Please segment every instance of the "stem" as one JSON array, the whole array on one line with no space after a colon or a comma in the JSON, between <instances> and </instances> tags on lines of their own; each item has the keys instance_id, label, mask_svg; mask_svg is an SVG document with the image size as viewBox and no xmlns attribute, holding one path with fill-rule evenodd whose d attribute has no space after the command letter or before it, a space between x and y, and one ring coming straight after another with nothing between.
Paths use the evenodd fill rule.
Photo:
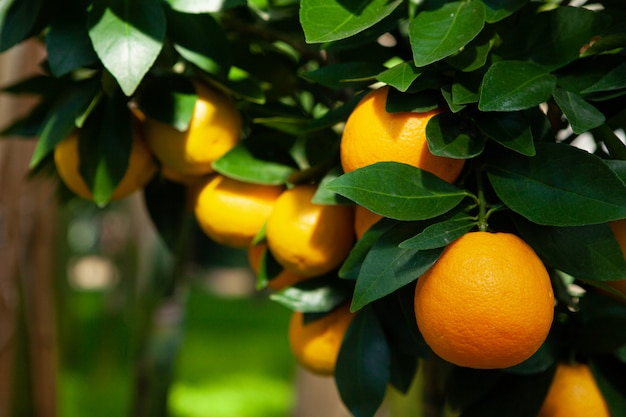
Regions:
<instances>
[{"instance_id":1,"label":"stem","mask_svg":"<svg viewBox=\"0 0 626 417\"><path fill-rule=\"evenodd\" d=\"M482 169L476 169L477 188L478 206L479 210L478 219L478 227L481 232L487 231L488 227L488 215L491 213L487 211L487 203L485 197L483 180L482 173Z\"/></svg>"}]
</instances>

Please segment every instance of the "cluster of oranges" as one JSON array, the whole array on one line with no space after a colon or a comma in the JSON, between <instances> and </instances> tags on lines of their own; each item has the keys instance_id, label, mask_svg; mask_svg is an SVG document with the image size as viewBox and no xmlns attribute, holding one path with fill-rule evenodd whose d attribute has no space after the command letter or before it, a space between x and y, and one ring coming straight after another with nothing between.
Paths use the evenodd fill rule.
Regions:
<instances>
[{"instance_id":1,"label":"cluster of oranges","mask_svg":"<svg viewBox=\"0 0 626 417\"><path fill-rule=\"evenodd\" d=\"M211 164L239 141L242 120L236 108L225 96L195 81L198 99L188 131L180 132L169 126L150 119L144 120L135 138L126 175L112 196L118 199L145 185L156 169L155 156L168 178L192 184L194 189L194 210L198 223L210 238L223 245L247 249L251 268L257 272L266 253L270 253L282 270L267 283L271 289L280 290L305 280L332 272L341 266L355 243L381 216L360 206L315 204L313 200L318 186L311 184L298 184L288 187L244 182L213 172ZM414 298L415 319L422 336L435 354L456 365L482 369L506 368L523 362L535 353L544 342L551 328L554 312L554 296L549 275L543 263L530 246L513 233L476 231L467 233L447 246L435 264L417 280ZM343 171L348 172L381 161L402 162L428 171L450 183L455 182L464 168L464 160L435 156L429 151L425 131L427 123L439 110L422 113L390 113L385 110L389 86L371 91L361 100L346 122L341 140L340 155ZM333 375L345 332L355 315L346 303L315 320L305 320L303 313L293 313L289 328L289 340L296 359L307 369L320 375ZM559 368L541 413L541 417L570 415L564 406L578 407L575 400L562 401L580 395L595 399L594 411L584 415L609 416L606 406L587 366L563 364ZM90 192L78 173L77 135L73 135L56 147L55 158L60 176L69 188L88 199ZM611 225L626 255L626 223L622 220Z\"/></svg>"}]
</instances>

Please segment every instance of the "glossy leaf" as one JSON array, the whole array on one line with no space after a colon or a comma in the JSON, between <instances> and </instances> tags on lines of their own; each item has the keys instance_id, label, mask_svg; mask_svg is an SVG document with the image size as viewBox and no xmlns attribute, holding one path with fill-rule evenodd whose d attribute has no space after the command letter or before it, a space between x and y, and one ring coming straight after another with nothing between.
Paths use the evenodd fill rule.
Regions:
<instances>
[{"instance_id":1,"label":"glossy leaf","mask_svg":"<svg viewBox=\"0 0 626 417\"><path fill-rule=\"evenodd\" d=\"M470 1L459 1L447 3L438 9L421 11L416 17L411 20L409 27L409 34L414 62L417 67L422 67L440 60L456 53L481 32L485 22L485 10L483 4L477 0Z\"/></svg>"},{"instance_id":2,"label":"glossy leaf","mask_svg":"<svg viewBox=\"0 0 626 417\"><path fill-rule=\"evenodd\" d=\"M374 244L380 237L384 233L397 223L394 220L383 218L369 228L359 240L357 241L339 270L339 277L345 279L356 280L360 272L363 261Z\"/></svg>"},{"instance_id":3,"label":"glossy leaf","mask_svg":"<svg viewBox=\"0 0 626 417\"><path fill-rule=\"evenodd\" d=\"M521 110L536 106L550 98L556 86L556 77L548 73L540 66L529 62L515 61L500 61L493 64L486 73L480 90L479 109L483 111L510 111Z\"/></svg>"},{"instance_id":4,"label":"glossy leaf","mask_svg":"<svg viewBox=\"0 0 626 417\"><path fill-rule=\"evenodd\" d=\"M125 94L129 96L134 92L143 78L155 61L162 47L165 36L166 22L164 11L157 0L103 0L95 3L88 16L89 34L95 51L105 67L114 77Z\"/></svg>"},{"instance_id":5,"label":"glossy leaf","mask_svg":"<svg viewBox=\"0 0 626 417\"><path fill-rule=\"evenodd\" d=\"M444 181L430 173L406 164L391 162L380 162L356 170L343 175L332 181L327 185L329 189L357 203L382 216L400 220L420 220L435 217L448 211L457 205L468 193Z\"/></svg>"},{"instance_id":6,"label":"glossy leaf","mask_svg":"<svg viewBox=\"0 0 626 417\"><path fill-rule=\"evenodd\" d=\"M390 350L383 330L373 309L365 309L356 315L352 321L344 337L337 361L335 376L335 380L341 399L354 417L368 417L373 416L382 403L390 378Z\"/></svg>"},{"instance_id":7,"label":"glossy leaf","mask_svg":"<svg viewBox=\"0 0 626 417\"><path fill-rule=\"evenodd\" d=\"M429 268L434 264L441 254L444 248L438 248L426 250L399 248L399 244L412 236L417 231L413 228L401 223L386 231L374 244L366 256L361 266L354 291L351 307L351 311L356 311L414 281Z\"/></svg>"},{"instance_id":8,"label":"glossy leaf","mask_svg":"<svg viewBox=\"0 0 626 417\"><path fill-rule=\"evenodd\" d=\"M277 292L270 295L270 299L292 310L307 313L323 313L329 311L348 300L351 294L352 286L349 281L341 281L331 276L324 276L307 280Z\"/></svg>"},{"instance_id":9,"label":"glossy leaf","mask_svg":"<svg viewBox=\"0 0 626 417\"><path fill-rule=\"evenodd\" d=\"M421 232L414 236L400 243L399 247L408 249L425 250L444 247L471 230L477 225L477 220L463 213L459 213L451 218L428 226Z\"/></svg>"},{"instance_id":10,"label":"glossy leaf","mask_svg":"<svg viewBox=\"0 0 626 417\"><path fill-rule=\"evenodd\" d=\"M392 86L399 91L404 92L409 88L415 79L421 75L422 71L410 62L402 62L382 72L377 76L377 80Z\"/></svg>"},{"instance_id":11,"label":"glossy leaf","mask_svg":"<svg viewBox=\"0 0 626 417\"><path fill-rule=\"evenodd\" d=\"M553 94L553 97L570 124L574 133L579 134L583 133L602 125L605 121L605 116L599 110L575 93L557 87Z\"/></svg>"},{"instance_id":12,"label":"glossy leaf","mask_svg":"<svg viewBox=\"0 0 626 417\"><path fill-rule=\"evenodd\" d=\"M481 131L490 138L502 145L523 155L530 156L536 155L533 140L533 135L531 127L522 112L498 112L489 114L481 113L477 114L474 120Z\"/></svg>"},{"instance_id":13,"label":"glossy leaf","mask_svg":"<svg viewBox=\"0 0 626 417\"><path fill-rule=\"evenodd\" d=\"M607 73L594 83L580 92L583 94L605 91L611 91L626 88L626 63L617 66Z\"/></svg>"},{"instance_id":14,"label":"glossy leaf","mask_svg":"<svg viewBox=\"0 0 626 417\"><path fill-rule=\"evenodd\" d=\"M87 12L77 7L68 7L61 11L56 12L52 19L45 38L49 66L52 74L58 77L68 73L74 69L92 64L99 60L92 46L88 33L86 24Z\"/></svg>"},{"instance_id":15,"label":"glossy leaf","mask_svg":"<svg viewBox=\"0 0 626 417\"><path fill-rule=\"evenodd\" d=\"M460 70L466 72L471 72L485 65L494 41L494 32L491 30L483 30L479 35L466 45L463 48L458 54L446 58L447 63Z\"/></svg>"},{"instance_id":16,"label":"glossy leaf","mask_svg":"<svg viewBox=\"0 0 626 417\"><path fill-rule=\"evenodd\" d=\"M486 21L489 23L493 23L501 20L511 15L528 3L531 0L481 0L485 6L486 14Z\"/></svg>"},{"instance_id":17,"label":"glossy leaf","mask_svg":"<svg viewBox=\"0 0 626 417\"><path fill-rule=\"evenodd\" d=\"M307 43L330 42L346 38L356 34L374 25L393 12L396 7L401 4L401 0L347 0L339 2L335 0L302 0L300 7L300 20Z\"/></svg>"},{"instance_id":18,"label":"glossy leaf","mask_svg":"<svg viewBox=\"0 0 626 417\"><path fill-rule=\"evenodd\" d=\"M476 128L471 121L463 120L450 113L441 113L429 119L426 129L426 134L428 142L428 146L431 153L438 156L461 159L466 159L474 157L482 153L485 143L485 139Z\"/></svg>"},{"instance_id":19,"label":"glossy leaf","mask_svg":"<svg viewBox=\"0 0 626 417\"><path fill-rule=\"evenodd\" d=\"M565 226L580 226L590 224L595 224L626 217L626 185L601 159L584 151L565 144L536 143L537 154L533 157L526 157L512 152L503 152L491 159L487 168L489 180L499 198L511 209L531 221L542 225ZM564 169L564 167L575 167L575 169Z\"/></svg>"}]
</instances>

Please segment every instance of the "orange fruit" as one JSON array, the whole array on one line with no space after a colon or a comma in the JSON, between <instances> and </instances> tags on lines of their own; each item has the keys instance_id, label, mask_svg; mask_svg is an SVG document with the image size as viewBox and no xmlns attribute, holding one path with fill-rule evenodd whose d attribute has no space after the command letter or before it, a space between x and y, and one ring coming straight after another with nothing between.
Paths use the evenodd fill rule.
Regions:
<instances>
[{"instance_id":1,"label":"orange fruit","mask_svg":"<svg viewBox=\"0 0 626 417\"><path fill-rule=\"evenodd\" d=\"M427 122L440 111L436 110L423 113L409 112L388 113L385 108L389 87L386 86L370 92L359 102L347 120L343 132L340 147L341 162L344 172L349 172L362 167L383 161L390 161L404 163L426 170L451 183L457 179L464 165L465 160L435 156L429 151L425 131Z\"/></svg>"},{"instance_id":2,"label":"orange fruit","mask_svg":"<svg viewBox=\"0 0 626 417\"><path fill-rule=\"evenodd\" d=\"M383 216L377 214L362 206L358 205L355 207L354 224L354 228L357 238L360 239L363 235L369 228L383 217Z\"/></svg>"},{"instance_id":3,"label":"orange fruit","mask_svg":"<svg viewBox=\"0 0 626 417\"><path fill-rule=\"evenodd\" d=\"M306 369L315 374L328 376L334 374L337 358L346 332L355 315L349 311L349 304L343 304L325 315L310 322L304 323L304 315L300 312L294 312L290 320L288 332L290 347L298 363Z\"/></svg>"},{"instance_id":4,"label":"orange fruit","mask_svg":"<svg viewBox=\"0 0 626 417\"><path fill-rule=\"evenodd\" d=\"M316 204L311 201L316 191L316 186L303 184L284 191L277 200L267 221L266 230L266 238L268 246L278 263L288 270L302 276L311 277L326 273L340 266L349 253L354 242L353 219L353 208L348 205L324 205Z\"/></svg>"},{"instance_id":5,"label":"orange fruit","mask_svg":"<svg viewBox=\"0 0 626 417\"><path fill-rule=\"evenodd\" d=\"M194 212L199 225L208 236L216 242L229 247L243 248L249 246L265 223L277 198L281 195L283 188L279 186L260 185L239 181L219 174L215 174L199 188L195 202Z\"/></svg>"},{"instance_id":6,"label":"orange fruit","mask_svg":"<svg viewBox=\"0 0 626 417\"><path fill-rule=\"evenodd\" d=\"M582 363L568 364L558 364L553 380L538 416L539 417L610 417L610 412L588 365Z\"/></svg>"},{"instance_id":7,"label":"orange fruit","mask_svg":"<svg viewBox=\"0 0 626 417\"><path fill-rule=\"evenodd\" d=\"M622 219L620 220L614 221L607 223L613 232L625 258L626 258L626 219ZM626 296L626 279L622 280L606 282L607 284Z\"/></svg>"},{"instance_id":8,"label":"orange fruit","mask_svg":"<svg viewBox=\"0 0 626 417\"><path fill-rule=\"evenodd\" d=\"M110 198L111 201L118 200L128 196L146 185L157 171L157 166L138 129L133 131L133 139L126 172L114 190ZM54 153L54 160L57 171L64 184L77 195L87 200L93 200L93 195L87 184L82 177L79 170L79 132L75 130L55 146Z\"/></svg>"},{"instance_id":9,"label":"orange fruit","mask_svg":"<svg viewBox=\"0 0 626 417\"><path fill-rule=\"evenodd\" d=\"M242 126L241 116L238 110L230 99L216 90L200 82L193 80L193 84L196 90L197 98L188 129L182 132L169 125L147 117L144 123L147 141L152 151L163 165L183 176L190 175L201 175L213 172L212 163L222 156L239 142Z\"/></svg>"},{"instance_id":10,"label":"orange fruit","mask_svg":"<svg viewBox=\"0 0 626 417\"><path fill-rule=\"evenodd\" d=\"M417 324L426 342L436 354L445 360L460 366L483 369L504 368L521 363L537 351L548 335L554 314L554 297L549 276L544 265L532 249L516 235L505 233L470 232L448 245L434 265L417 280L414 303Z\"/></svg>"},{"instance_id":11,"label":"orange fruit","mask_svg":"<svg viewBox=\"0 0 626 417\"><path fill-rule=\"evenodd\" d=\"M285 269L283 269L280 273L268 281L267 286L273 290L278 291L296 284L307 279L307 278L294 273ZM263 253L267 248L267 244L259 244L249 247L247 252L249 265L255 274L258 274Z\"/></svg>"}]
</instances>

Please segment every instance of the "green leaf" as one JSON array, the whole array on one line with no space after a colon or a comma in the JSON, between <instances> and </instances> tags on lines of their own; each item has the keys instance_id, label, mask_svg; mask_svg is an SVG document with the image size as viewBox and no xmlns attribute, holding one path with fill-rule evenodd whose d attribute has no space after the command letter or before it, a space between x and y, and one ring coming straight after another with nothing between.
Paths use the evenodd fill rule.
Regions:
<instances>
[{"instance_id":1,"label":"green leaf","mask_svg":"<svg viewBox=\"0 0 626 417\"><path fill-rule=\"evenodd\" d=\"M399 112L407 112L422 113L437 109L441 106L439 95L434 92L422 92L415 94L406 94L394 89L389 89L385 106L385 110L390 113Z\"/></svg>"},{"instance_id":2,"label":"green leaf","mask_svg":"<svg viewBox=\"0 0 626 417\"><path fill-rule=\"evenodd\" d=\"M406 92L416 78L420 76L424 72L410 62L402 62L382 72L377 76L377 80L392 86L396 89L402 92Z\"/></svg>"},{"instance_id":3,"label":"green leaf","mask_svg":"<svg viewBox=\"0 0 626 417\"><path fill-rule=\"evenodd\" d=\"M613 233L607 224L601 224L585 226L565 227L541 226L516 217L516 226L526 242L537 252L544 262L553 267L575 277L598 281L608 281L624 279L626 275L626 261Z\"/></svg>"},{"instance_id":4,"label":"green leaf","mask_svg":"<svg viewBox=\"0 0 626 417\"><path fill-rule=\"evenodd\" d=\"M201 14L193 14L183 13L167 9L167 32L173 43L176 51L184 58L208 73L223 76L227 75L231 62L231 51L228 40L222 28L211 15L205 13Z\"/></svg>"},{"instance_id":5,"label":"green leaf","mask_svg":"<svg viewBox=\"0 0 626 417\"><path fill-rule=\"evenodd\" d=\"M487 167L488 177L497 195L510 209L537 224L559 226L579 226L601 223L626 217L626 184L598 157L566 144L544 143L536 143L537 154L533 157L527 157L511 152L500 152L489 160Z\"/></svg>"},{"instance_id":6,"label":"green leaf","mask_svg":"<svg viewBox=\"0 0 626 417\"><path fill-rule=\"evenodd\" d=\"M366 256L374 244L380 237L384 233L397 223L396 221L386 218L382 218L368 229L361 238L357 241L344 262L338 272L339 277L345 279L355 280L357 279Z\"/></svg>"},{"instance_id":7,"label":"green leaf","mask_svg":"<svg viewBox=\"0 0 626 417\"><path fill-rule=\"evenodd\" d=\"M167 74L169 75L155 77L147 80L138 97L138 107L145 115L153 119L169 125L182 132L188 129L194 110L197 99L197 95L193 84L189 78L175 74Z\"/></svg>"},{"instance_id":8,"label":"green leaf","mask_svg":"<svg viewBox=\"0 0 626 417\"><path fill-rule=\"evenodd\" d=\"M389 218L401 220L420 220L435 217L448 211L457 205L469 193L450 184L430 173L406 164L391 162L380 162L347 173L330 182L327 186L330 190L344 196L376 213Z\"/></svg>"},{"instance_id":9,"label":"green leaf","mask_svg":"<svg viewBox=\"0 0 626 417\"><path fill-rule=\"evenodd\" d=\"M456 53L481 32L485 22L485 9L482 3L477 0L470 1L459 1L447 3L438 9L421 11L416 17L411 20L409 27L409 36L414 62L417 67L422 67L440 60Z\"/></svg>"},{"instance_id":10,"label":"green leaf","mask_svg":"<svg viewBox=\"0 0 626 417\"><path fill-rule=\"evenodd\" d=\"M580 92L586 94L605 91L612 91L624 88L626 87L626 63L622 63L603 75L604 76L597 81Z\"/></svg>"},{"instance_id":11,"label":"green leaf","mask_svg":"<svg viewBox=\"0 0 626 417\"><path fill-rule=\"evenodd\" d=\"M453 102L458 105L465 104L476 103L479 99L479 93L483 78L486 71L482 67L481 69L467 73L463 72L455 74L451 87L451 91Z\"/></svg>"},{"instance_id":12,"label":"green leaf","mask_svg":"<svg viewBox=\"0 0 626 417\"><path fill-rule=\"evenodd\" d=\"M323 276L305 280L295 285L274 293L270 295L270 299L292 310L307 313L322 313L330 311L348 300L351 294L352 288L351 282L339 280L332 276Z\"/></svg>"},{"instance_id":13,"label":"green leaf","mask_svg":"<svg viewBox=\"0 0 626 417\"><path fill-rule=\"evenodd\" d=\"M479 35L466 45L462 49L458 54L447 57L446 62L452 66L464 72L470 72L478 69L484 66L486 62L494 42L494 34L493 30L483 30Z\"/></svg>"},{"instance_id":14,"label":"green leaf","mask_svg":"<svg viewBox=\"0 0 626 417\"><path fill-rule=\"evenodd\" d=\"M370 303L390 294L402 287L414 281L435 263L445 248L439 248L424 250L411 249L398 247L399 244L414 235L424 225L420 224L409 225L400 223L386 231L374 244L366 256L360 269L352 299L351 310L356 311Z\"/></svg>"},{"instance_id":15,"label":"green leaf","mask_svg":"<svg viewBox=\"0 0 626 417\"><path fill-rule=\"evenodd\" d=\"M597 292L591 292L584 295L579 302L580 312L580 325L575 328L575 333L571 336L574 343L573 348L582 355L592 355L596 356L611 354L626 343L626 333L622 331L626 325L626 304L621 300L611 298Z\"/></svg>"},{"instance_id":16,"label":"green leaf","mask_svg":"<svg viewBox=\"0 0 626 417\"><path fill-rule=\"evenodd\" d=\"M8 0L0 3L0 52L3 52L18 44L31 35L36 23L43 4L42 0Z\"/></svg>"},{"instance_id":17,"label":"green leaf","mask_svg":"<svg viewBox=\"0 0 626 417\"><path fill-rule=\"evenodd\" d=\"M102 0L95 3L88 15L89 33L94 49L105 67L112 74L119 84L123 92L128 96L132 95L156 59L161 50L165 36L166 22L164 11L157 0Z\"/></svg>"},{"instance_id":18,"label":"green leaf","mask_svg":"<svg viewBox=\"0 0 626 417\"><path fill-rule=\"evenodd\" d=\"M481 0L485 6L486 14L486 21L489 23L494 23L503 19L511 15L528 3L531 0Z\"/></svg>"},{"instance_id":19,"label":"green leaf","mask_svg":"<svg viewBox=\"0 0 626 417\"><path fill-rule=\"evenodd\" d=\"M482 153L485 143L485 138L470 121L462 119L451 113L445 113L437 114L428 121L426 129L426 135L428 142L428 146L431 153L438 156L460 159L466 159L474 157Z\"/></svg>"},{"instance_id":20,"label":"green leaf","mask_svg":"<svg viewBox=\"0 0 626 417\"><path fill-rule=\"evenodd\" d=\"M296 171L295 162L291 159L286 151L282 151L273 143L267 140L258 140L251 139L241 142L212 164L213 168L218 172L222 174L242 181L267 185L276 185L285 184L290 175Z\"/></svg>"},{"instance_id":21,"label":"green leaf","mask_svg":"<svg viewBox=\"0 0 626 417\"><path fill-rule=\"evenodd\" d=\"M306 72L301 75L306 79L332 88L345 88L349 86L354 87L355 85L364 87L370 84L380 72L385 71L382 65L365 62L345 62L321 67L315 70Z\"/></svg>"},{"instance_id":22,"label":"green leaf","mask_svg":"<svg viewBox=\"0 0 626 417\"><path fill-rule=\"evenodd\" d=\"M499 112L497 113L478 113L474 119L479 129L490 138L502 145L523 155L530 156L535 155L532 130L523 112Z\"/></svg>"},{"instance_id":23,"label":"green leaf","mask_svg":"<svg viewBox=\"0 0 626 417\"><path fill-rule=\"evenodd\" d=\"M605 116L591 104L575 93L557 87L553 93L553 97L570 124L574 133L579 134L583 133L600 126L605 123Z\"/></svg>"},{"instance_id":24,"label":"green leaf","mask_svg":"<svg viewBox=\"0 0 626 417\"><path fill-rule=\"evenodd\" d=\"M79 172L93 195L94 202L102 207L108 203L113 192L127 170L133 139L131 124L131 115L124 96L117 94L112 97L102 101L88 118L79 133Z\"/></svg>"},{"instance_id":25,"label":"green leaf","mask_svg":"<svg viewBox=\"0 0 626 417\"><path fill-rule=\"evenodd\" d=\"M453 86L450 85L441 87L440 91L450 111L454 113L457 113L467 107L463 104L458 104L454 103L452 92L452 87Z\"/></svg>"},{"instance_id":26,"label":"green leaf","mask_svg":"<svg viewBox=\"0 0 626 417\"><path fill-rule=\"evenodd\" d=\"M245 0L164 0L169 4L172 9L185 13L210 13L217 12L239 6L245 6L248 2Z\"/></svg>"},{"instance_id":27,"label":"green leaf","mask_svg":"<svg viewBox=\"0 0 626 417\"><path fill-rule=\"evenodd\" d=\"M611 51L623 49L626 45L626 34L622 26L617 33L606 33L590 44L590 46L579 55L582 57L587 57Z\"/></svg>"},{"instance_id":28,"label":"green leaf","mask_svg":"<svg viewBox=\"0 0 626 417\"><path fill-rule=\"evenodd\" d=\"M95 99L100 90L100 85L97 79L93 79L74 84L68 90L60 95L53 105L45 121L42 129L39 133L39 137L29 165L31 169L38 165L54 148L57 144L71 133L76 128L78 119L81 118Z\"/></svg>"},{"instance_id":29,"label":"green leaf","mask_svg":"<svg viewBox=\"0 0 626 417\"><path fill-rule=\"evenodd\" d=\"M349 37L365 30L388 16L401 4L401 0L345 0L340 2L336 0L302 0L300 4L300 20L305 36L306 42L311 43L331 42Z\"/></svg>"},{"instance_id":30,"label":"green leaf","mask_svg":"<svg viewBox=\"0 0 626 417\"><path fill-rule=\"evenodd\" d=\"M337 165L328 171L319 182L319 185L311 201L316 204L325 205L352 204L349 200L339 195L332 192L326 188L326 184L336 178L342 175L343 171L339 165Z\"/></svg>"},{"instance_id":31,"label":"green leaf","mask_svg":"<svg viewBox=\"0 0 626 417\"><path fill-rule=\"evenodd\" d=\"M354 417L370 417L374 415L382 403L390 378L390 349L380 322L373 309L365 309L354 317L344 337L337 361L335 376L335 380L341 399Z\"/></svg>"},{"instance_id":32,"label":"green leaf","mask_svg":"<svg viewBox=\"0 0 626 417\"><path fill-rule=\"evenodd\" d=\"M399 247L405 249L426 250L444 247L471 230L477 225L477 220L464 213L459 213L450 218L426 227L423 231L412 237L400 243Z\"/></svg>"},{"instance_id":33,"label":"green leaf","mask_svg":"<svg viewBox=\"0 0 626 417\"><path fill-rule=\"evenodd\" d=\"M52 18L45 39L48 61L51 73L55 76L59 77L68 73L75 69L93 64L97 62L98 58L92 46L86 24L87 16L86 10L80 7L73 7L69 6L57 11Z\"/></svg>"},{"instance_id":34,"label":"green leaf","mask_svg":"<svg viewBox=\"0 0 626 417\"><path fill-rule=\"evenodd\" d=\"M540 66L529 62L515 61L500 61L493 64L486 73L480 90L479 109L483 111L512 111L526 109L541 104L550 98L556 86L556 77L548 73Z\"/></svg>"}]
</instances>

